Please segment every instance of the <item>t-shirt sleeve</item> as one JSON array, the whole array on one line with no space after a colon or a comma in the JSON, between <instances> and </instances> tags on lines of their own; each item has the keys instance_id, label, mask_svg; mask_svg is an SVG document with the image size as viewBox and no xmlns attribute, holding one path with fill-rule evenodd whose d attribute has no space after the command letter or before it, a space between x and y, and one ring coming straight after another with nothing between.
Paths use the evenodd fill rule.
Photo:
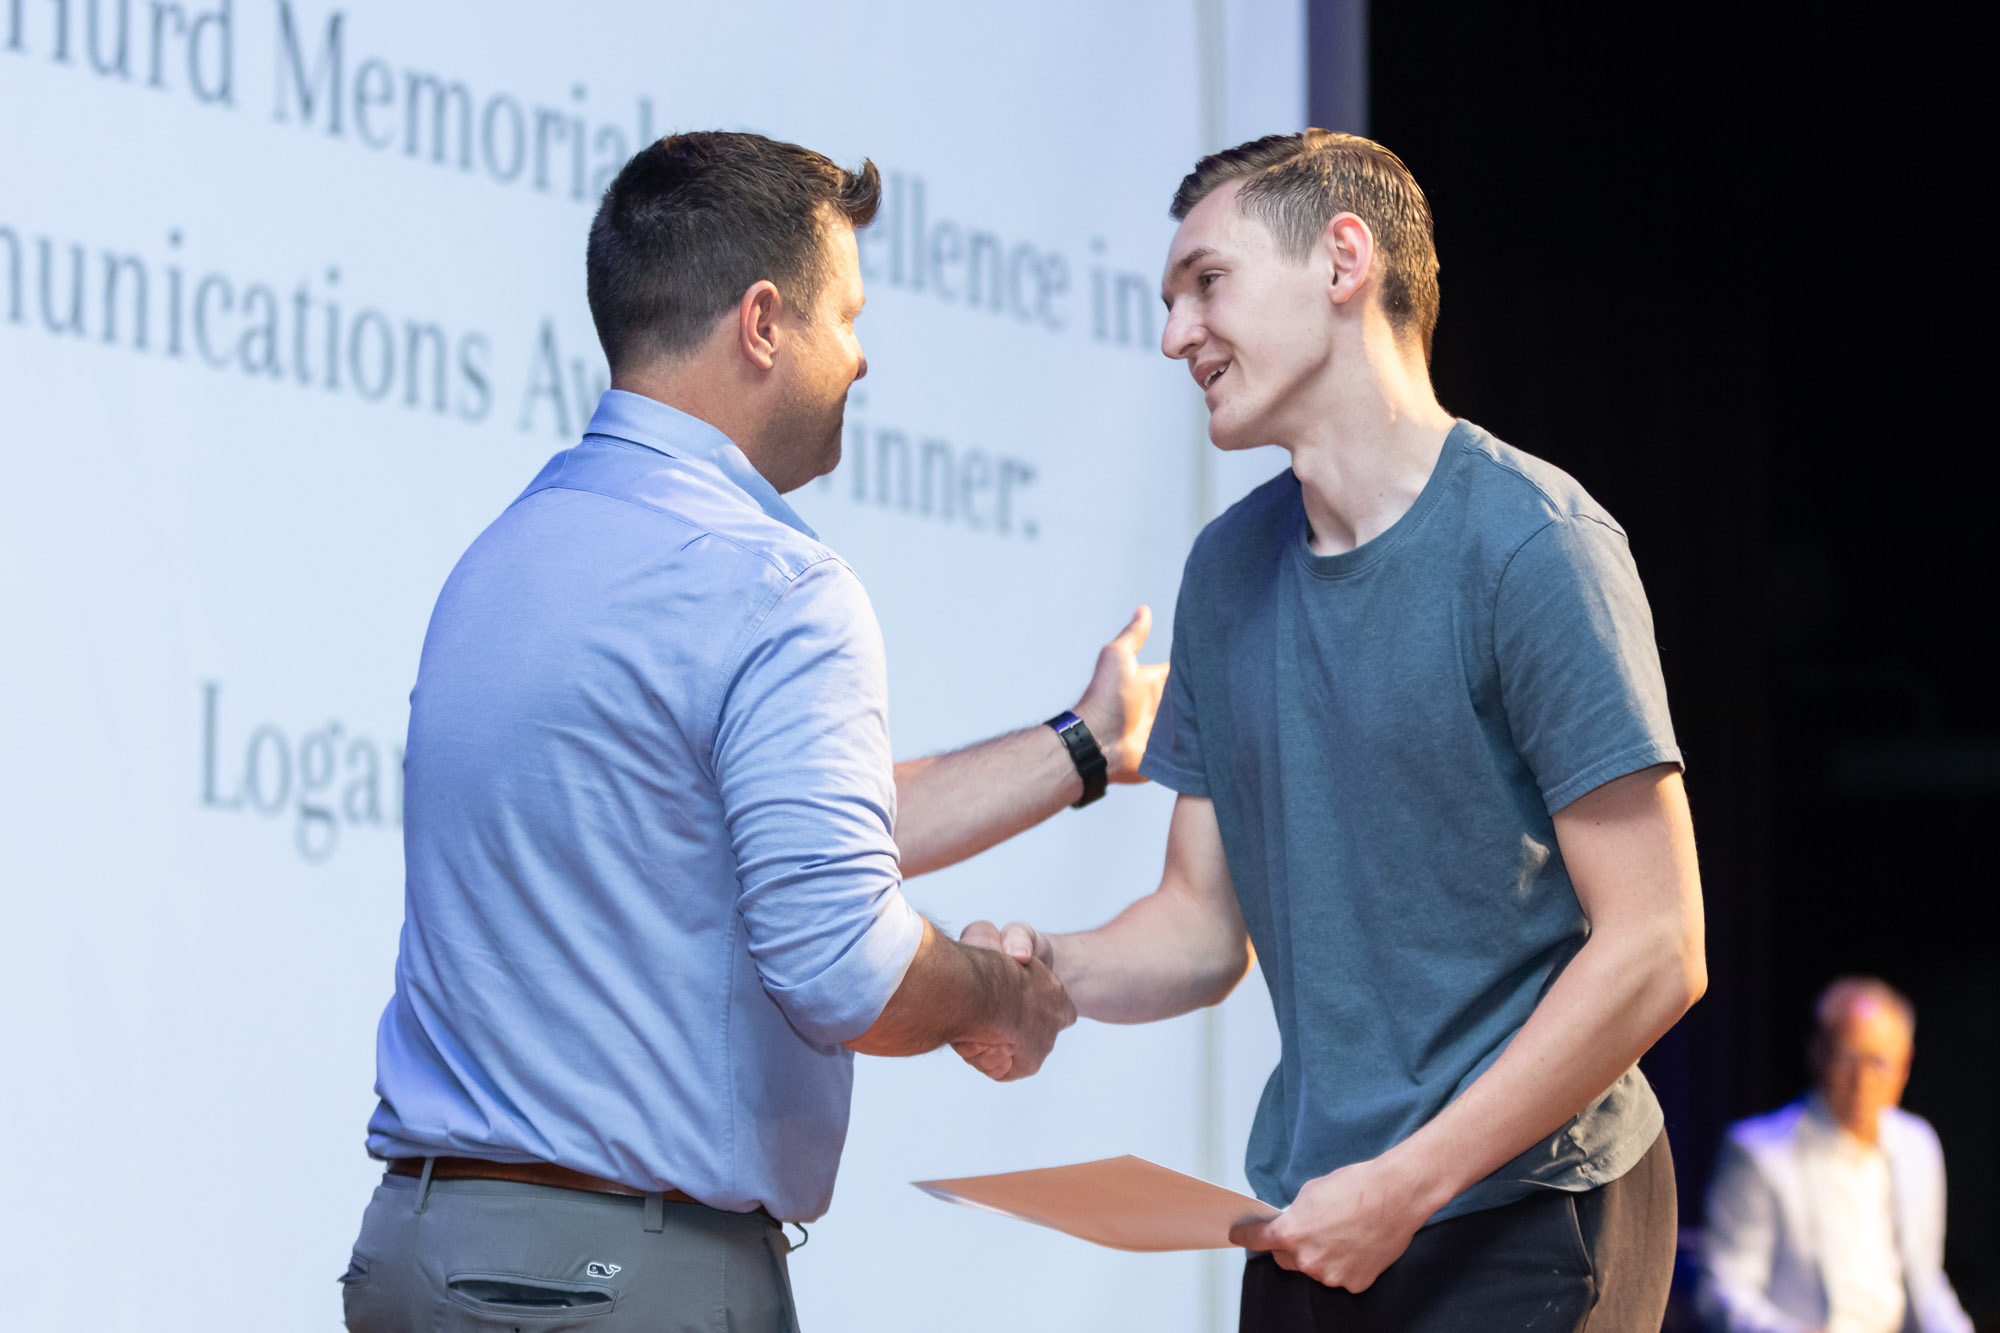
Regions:
<instances>
[{"instance_id":1,"label":"t-shirt sleeve","mask_svg":"<svg viewBox=\"0 0 2000 1333\"><path fill-rule=\"evenodd\" d=\"M826 1046L864 1033L899 986L922 938L922 921L900 892L898 853L892 834L895 800L887 722L885 661L879 629L858 579L836 560L823 560L794 579L763 618L740 656L719 717L712 759L737 866L740 910L751 955L766 990L802 1035Z\"/></svg>"},{"instance_id":2,"label":"t-shirt sleeve","mask_svg":"<svg viewBox=\"0 0 2000 1333\"><path fill-rule=\"evenodd\" d=\"M1495 604L1494 639L1504 705L1516 748L1530 768L1551 814L1605 782L1656 764L1682 760L1672 730L1650 609L1624 536L1613 527L1590 518L1570 517L1554 520L1521 545L1502 575Z\"/></svg>"},{"instance_id":3,"label":"t-shirt sleeve","mask_svg":"<svg viewBox=\"0 0 2000 1333\"><path fill-rule=\"evenodd\" d=\"M1196 700L1196 680L1192 665L1197 595L1193 588L1195 564L1201 549L1198 543L1186 564L1176 610L1168 678L1139 770L1142 776L1180 794L1207 798L1210 793L1203 763Z\"/></svg>"}]
</instances>

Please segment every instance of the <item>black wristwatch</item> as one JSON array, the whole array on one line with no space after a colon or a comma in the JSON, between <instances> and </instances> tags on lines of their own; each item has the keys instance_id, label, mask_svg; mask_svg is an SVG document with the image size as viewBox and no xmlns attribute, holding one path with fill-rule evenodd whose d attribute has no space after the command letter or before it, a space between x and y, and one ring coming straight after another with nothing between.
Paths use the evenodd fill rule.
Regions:
<instances>
[{"instance_id":1,"label":"black wristwatch","mask_svg":"<svg viewBox=\"0 0 2000 1333\"><path fill-rule=\"evenodd\" d=\"M1108 787L1108 767L1106 759L1087 725L1074 712L1066 711L1046 722L1062 740L1083 782L1083 795L1072 808L1082 808L1103 797Z\"/></svg>"}]
</instances>

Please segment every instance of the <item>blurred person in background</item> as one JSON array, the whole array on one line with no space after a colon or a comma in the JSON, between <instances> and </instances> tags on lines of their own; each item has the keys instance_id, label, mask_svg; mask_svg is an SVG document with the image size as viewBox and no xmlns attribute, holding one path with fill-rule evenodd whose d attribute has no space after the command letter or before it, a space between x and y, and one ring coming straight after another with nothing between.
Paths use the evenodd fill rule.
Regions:
<instances>
[{"instance_id":1,"label":"blurred person in background","mask_svg":"<svg viewBox=\"0 0 2000 1333\"><path fill-rule=\"evenodd\" d=\"M1710 1186L1698 1301L1705 1327L1719 1333L1970 1333L1973 1327L1942 1269L1945 1210L1944 1164L1938 1138L1926 1120L1897 1108L1909 1074L1915 1014L1907 998L1875 977L1846 977L1833 982L1819 998L1809 1051L1815 1086L1808 1095L1774 1112L1731 1126Z\"/></svg>"}]
</instances>

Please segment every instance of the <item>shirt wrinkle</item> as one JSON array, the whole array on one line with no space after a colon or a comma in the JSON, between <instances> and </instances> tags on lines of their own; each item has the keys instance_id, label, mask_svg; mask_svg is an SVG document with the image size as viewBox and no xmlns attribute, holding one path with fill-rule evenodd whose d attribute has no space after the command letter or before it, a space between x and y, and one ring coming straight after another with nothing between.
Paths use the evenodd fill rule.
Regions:
<instances>
[{"instance_id":1,"label":"shirt wrinkle","mask_svg":"<svg viewBox=\"0 0 2000 1333\"><path fill-rule=\"evenodd\" d=\"M783 600L793 585L786 583L771 590L762 605L744 626L727 654L725 669L717 675L712 702L704 711L708 724L705 734L709 742L695 750L702 759L705 775L714 777L714 747L721 734L723 713L751 646L757 641L758 633L767 622L771 613Z\"/></svg>"},{"instance_id":2,"label":"shirt wrinkle","mask_svg":"<svg viewBox=\"0 0 2000 1333\"><path fill-rule=\"evenodd\" d=\"M919 941L922 923L901 895L889 812L893 798L880 630L851 570L821 543L719 431L661 404L614 390L603 398L586 441L557 455L471 546L445 583L425 637L405 759L406 918L392 997L378 1031L378 1095L367 1146L376 1156L462 1155L504 1161L543 1160L647 1190L675 1188L720 1209L811 1221L829 1203L851 1098L852 1054L839 1046L888 1001ZM790 992L779 1005L762 968Z\"/></svg>"},{"instance_id":3,"label":"shirt wrinkle","mask_svg":"<svg viewBox=\"0 0 2000 1333\"><path fill-rule=\"evenodd\" d=\"M1532 607L1509 608L1504 579L1544 569L1512 562L1563 515L1587 516L1595 501L1562 473L1459 421L1407 521L1346 556L1307 558L1297 477L1279 473L1206 527L1183 576L1167 695L1140 771L1167 786L1213 799L1226 857L1278 1018L1282 1051L1255 1118L1245 1166L1258 1197L1283 1208L1312 1174L1379 1155L1431 1117L1491 1065L1577 950L1586 932L1561 858L1524 854L1524 846L1554 849L1553 825L1533 774L1616 769L1624 757L1676 756L1649 625L1622 542L1570 542L1553 549ZM1537 1187L1578 1188L1621 1173L1649 1147L1661 1124L1656 1100L1635 1068L1577 1118L1451 1202L1437 1218L1503 1205ZM1604 613L1619 620L1600 635L1576 632L1598 610L1587 590L1597 579L1625 580Z\"/></svg>"}]
</instances>

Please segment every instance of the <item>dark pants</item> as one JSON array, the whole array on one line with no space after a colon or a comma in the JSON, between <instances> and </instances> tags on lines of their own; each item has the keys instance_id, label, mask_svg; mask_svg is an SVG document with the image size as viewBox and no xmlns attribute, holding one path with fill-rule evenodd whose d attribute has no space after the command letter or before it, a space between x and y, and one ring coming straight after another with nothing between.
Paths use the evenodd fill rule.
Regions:
<instances>
[{"instance_id":1,"label":"dark pants","mask_svg":"<svg viewBox=\"0 0 2000 1333\"><path fill-rule=\"evenodd\" d=\"M1420 1230L1405 1253L1360 1294L1322 1286L1306 1275L1280 1268L1268 1254L1253 1254L1245 1267L1240 1320L1241 1333L1458 1333L1496 1333L1531 1329L1538 1333L1659 1333L1673 1271L1678 1220L1671 1154L1664 1131L1639 1163L1617 1181L1581 1194L1543 1190L1508 1206L1453 1218Z\"/></svg>"},{"instance_id":2,"label":"dark pants","mask_svg":"<svg viewBox=\"0 0 2000 1333\"><path fill-rule=\"evenodd\" d=\"M786 1264L787 1245L777 1225L761 1214L726 1213L705 1206L482 1179L433 1180L426 1192L415 1179L386 1174L368 1207L343 1286L346 1326L353 1333L513 1333L797 1333Z\"/></svg>"}]
</instances>

